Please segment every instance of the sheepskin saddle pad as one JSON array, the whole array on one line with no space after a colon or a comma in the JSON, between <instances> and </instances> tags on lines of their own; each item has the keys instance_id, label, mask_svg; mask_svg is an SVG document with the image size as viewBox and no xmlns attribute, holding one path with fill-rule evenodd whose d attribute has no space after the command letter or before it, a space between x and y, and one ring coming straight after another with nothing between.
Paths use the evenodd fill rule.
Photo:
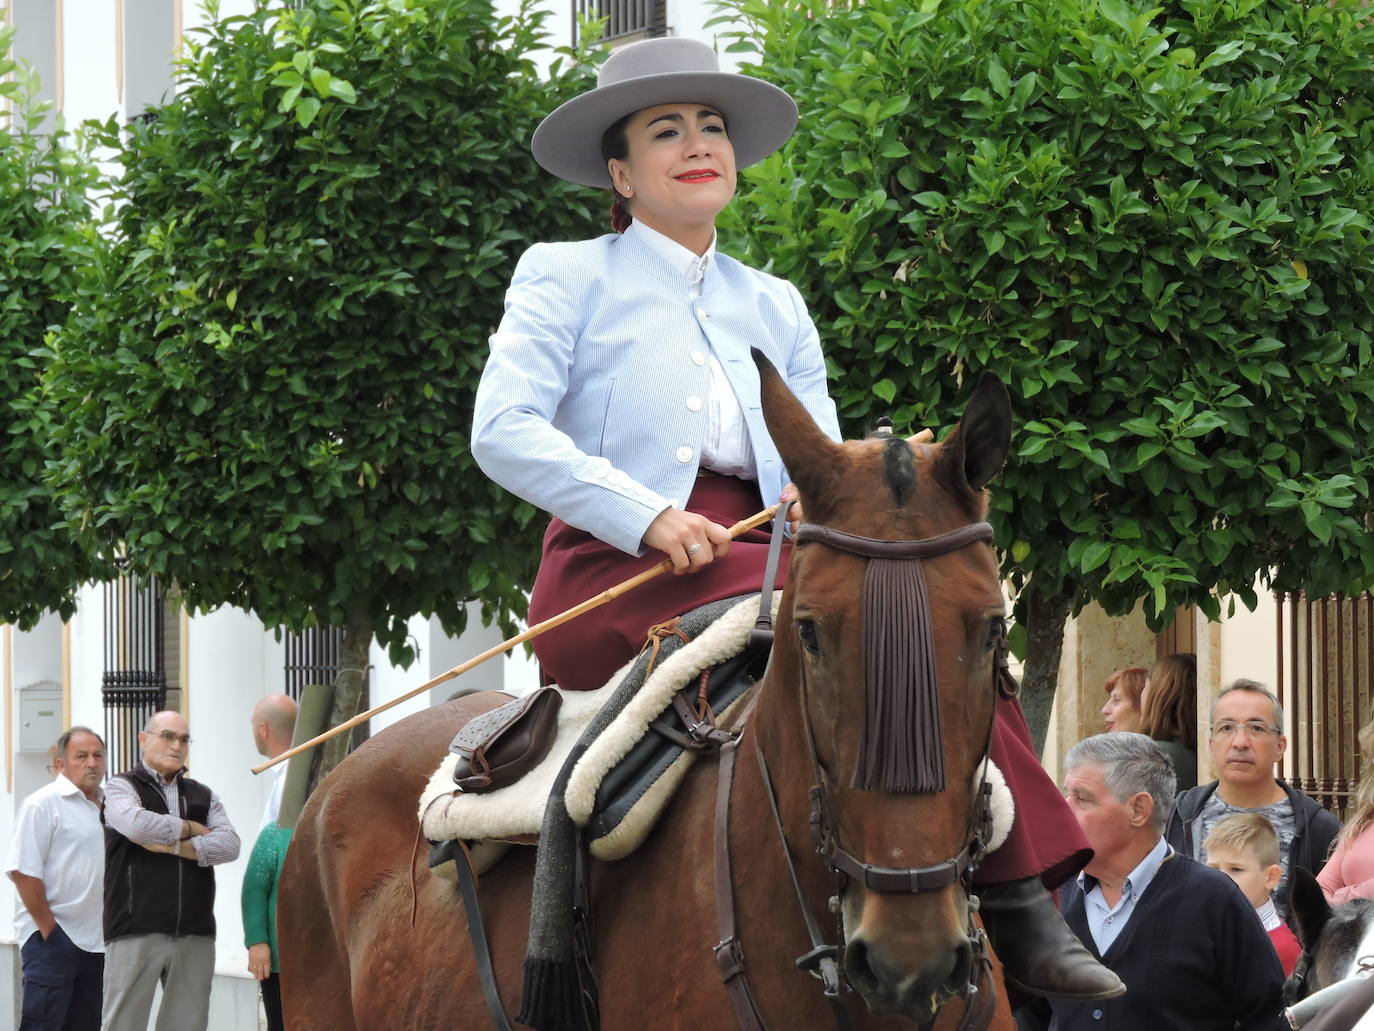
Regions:
<instances>
[{"instance_id":1,"label":"sheepskin saddle pad","mask_svg":"<svg viewBox=\"0 0 1374 1031\"><path fill-rule=\"evenodd\" d=\"M708 695L717 721L730 718L762 664L741 660L760 610L757 594L731 606L693 638L657 662L643 683L601 734L590 743L570 774L563 801L575 825L586 829L591 854L598 859L616 859L632 853L647 836L694 761L698 751L671 741L652 728L673 716L674 696L687 686L694 697L703 673L712 670ZM504 788L480 793L465 793L454 785L455 754L447 753L420 796L418 810L424 836L432 842L464 841L479 875L499 861L512 844L536 844L553 784L583 733L639 660L637 656L597 691L562 692L555 741L544 758L516 782ZM437 876L456 877L452 863L433 867Z\"/></svg>"}]
</instances>

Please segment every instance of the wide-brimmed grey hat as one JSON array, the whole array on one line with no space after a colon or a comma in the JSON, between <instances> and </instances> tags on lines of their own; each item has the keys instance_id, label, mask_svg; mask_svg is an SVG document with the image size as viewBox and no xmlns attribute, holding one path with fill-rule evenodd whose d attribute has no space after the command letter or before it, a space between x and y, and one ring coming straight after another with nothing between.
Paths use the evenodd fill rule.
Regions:
<instances>
[{"instance_id":1,"label":"wide-brimmed grey hat","mask_svg":"<svg viewBox=\"0 0 1374 1031\"><path fill-rule=\"evenodd\" d=\"M799 120L796 104L786 92L769 83L732 72L720 72L716 54L704 42L668 36L641 41L618 48L600 68L597 88L565 102L541 122L532 139L533 156L544 169L563 179L585 186L609 188L612 184L601 150L602 135L619 119L638 110L666 103L701 103L719 109L725 118L738 169L750 166L774 152L789 138Z\"/></svg>"}]
</instances>

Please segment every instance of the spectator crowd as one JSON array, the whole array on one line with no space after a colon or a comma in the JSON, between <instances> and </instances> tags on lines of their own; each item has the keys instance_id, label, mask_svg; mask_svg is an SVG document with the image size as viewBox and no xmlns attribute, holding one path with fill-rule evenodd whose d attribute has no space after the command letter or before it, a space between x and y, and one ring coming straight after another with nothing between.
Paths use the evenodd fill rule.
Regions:
<instances>
[{"instance_id":1,"label":"spectator crowd","mask_svg":"<svg viewBox=\"0 0 1374 1031\"><path fill-rule=\"evenodd\" d=\"M53 746L49 769L54 778L22 801L6 871L20 897L14 921L23 977L20 1031L146 1031L158 986L163 992L155 1022L159 1031L206 1031L215 954L215 868L240 857L241 840L216 792L186 774L192 737L185 718L175 710L154 713L138 736L139 763L107 779L105 744L99 733L80 725L66 730ZM284 764L278 770L243 882L242 911L250 973L260 982L269 1028L282 1029L275 942L276 885L291 830L278 826ZM259 702L251 718L258 752L275 758L290 745L296 708L290 698L275 695Z\"/></svg>"},{"instance_id":2,"label":"spectator crowd","mask_svg":"<svg viewBox=\"0 0 1374 1031\"><path fill-rule=\"evenodd\" d=\"M1277 1031L1290 1026L1284 1016L1284 984L1303 955L1289 898L1294 869L1312 872L1330 904L1374 897L1374 776L1362 776L1344 825L1322 805L1278 776L1287 745L1283 706L1262 683L1241 678L1220 691L1208 711L1206 751L1216 780L1198 784L1196 657L1172 654L1153 665L1117 670L1105 681L1104 731L1077 743L1066 756L1063 792L1093 850L1093 859L1060 893L1060 910L1083 944L1127 985L1125 995L1101 1000L1037 999L1016 1010L1021 1031L1185 1028L1200 1031ZM1365 764L1374 763L1374 723L1371 717L1357 735Z\"/></svg>"}]
</instances>

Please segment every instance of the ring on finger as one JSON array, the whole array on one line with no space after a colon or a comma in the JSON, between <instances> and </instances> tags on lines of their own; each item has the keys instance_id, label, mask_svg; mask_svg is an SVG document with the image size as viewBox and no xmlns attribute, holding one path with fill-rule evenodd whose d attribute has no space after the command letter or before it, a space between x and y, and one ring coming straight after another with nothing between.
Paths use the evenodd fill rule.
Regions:
<instances>
[{"instance_id":1,"label":"ring on finger","mask_svg":"<svg viewBox=\"0 0 1374 1031\"><path fill-rule=\"evenodd\" d=\"M686 554L689 558L694 555L702 549L702 544L699 542L694 543L686 549Z\"/></svg>"}]
</instances>

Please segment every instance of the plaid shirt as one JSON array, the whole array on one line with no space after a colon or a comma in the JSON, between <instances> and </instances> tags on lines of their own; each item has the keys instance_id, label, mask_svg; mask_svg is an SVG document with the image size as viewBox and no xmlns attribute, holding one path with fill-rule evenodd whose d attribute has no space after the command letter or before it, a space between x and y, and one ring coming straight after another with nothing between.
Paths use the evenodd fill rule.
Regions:
<instances>
[{"instance_id":1,"label":"plaid shirt","mask_svg":"<svg viewBox=\"0 0 1374 1031\"><path fill-rule=\"evenodd\" d=\"M108 826L139 845L174 845L181 839L182 825L179 777L168 782L144 762L142 767L154 777L161 786L168 811L165 815L144 809L135 789L126 779L114 778L108 782L105 791L105 819ZM207 825L209 833L190 838L200 866L212 866L236 860L240 851L240 840L228 818L219 796L212 793Z\"/></svg>"}]
</instances>

